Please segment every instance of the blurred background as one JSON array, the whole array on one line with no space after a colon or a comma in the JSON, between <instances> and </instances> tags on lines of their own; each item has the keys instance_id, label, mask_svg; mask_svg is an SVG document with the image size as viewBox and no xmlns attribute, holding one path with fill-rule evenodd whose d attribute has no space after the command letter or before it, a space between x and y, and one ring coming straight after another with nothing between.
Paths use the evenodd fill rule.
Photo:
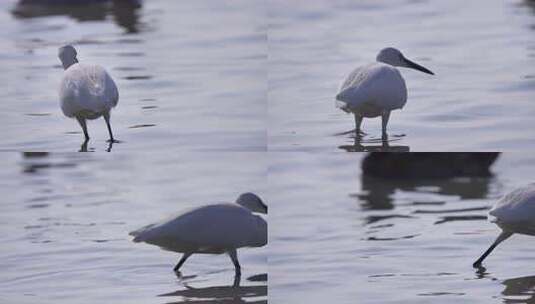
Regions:
<instances>
[{"instance_id":1,"label":"blurred background","mask_svg":"<svg viewBox=\"0 0 535 304\"><path fill-rule=\"evenodd\" d=\"M535 271L531 267L535 261L533 250L535 238L516 234L501 245L485 262L486 269L473 269L472 264L494 241L500 230L496 225L487 221L487 211L501 196L517 187L533 182L535 158L532 153L473 153L444 153L440 154L416 153L388 153L368 155L361 153L342 154L334 153L280 153L269 159L269 190L268 201L271 202L269 243L270 303L533 303L535 299Z\"/></svg>"},{"instance_id":2,"label":"blurred background","mask_svg":"<svg viewBox=\"0 0 535 304\"><path fill-rule=\"evenodd\" d=\"M3 123L0 139L0 150L46 151L77 152L83 140L80 128L75 120L64 117L59 107L58 89L63 72L57 53L57 48L69 42L77 48L80 62L103 65L119 85L119 106L112 111L112 125L117 138L124 142L113 146L113 150L130 151L178 150L259 151L266 149L266 132L265 128L267 76L266 62L267 58L266 10L264 1L243 1L91 0L9 0L0 2L0 45L0 63L3 68L0 80L3 86L1 92L0 119ZM88 122L92 138L87 149L95 151L107 150L107 131L103 119Z\"/></svg>"},{"instance_id":3,"label":"blurred background","mask_svg":"<svg viewBox=\"0 0 535 304\"><path fill-rule=\"evenodd\" d=\"M6 153L0 157L0 192L2 196L0 213L0 303L171 303L267 303L267 267L268 247L243 249L238 252L242 268L240 287L234 287L234 267L227 255L193 255L182 269L182 277L178 279L172 269L182 255L162 250L155 246L132 242L128 232L166 218L190 208L216 202L233 202L241 192L252 191L265 199L267 188L267 159L263 153L186 153L171 155L155 151L149 158L144 154L129 155L80 153L53 154L41 153Z\"/></svg>"}]
</instances>

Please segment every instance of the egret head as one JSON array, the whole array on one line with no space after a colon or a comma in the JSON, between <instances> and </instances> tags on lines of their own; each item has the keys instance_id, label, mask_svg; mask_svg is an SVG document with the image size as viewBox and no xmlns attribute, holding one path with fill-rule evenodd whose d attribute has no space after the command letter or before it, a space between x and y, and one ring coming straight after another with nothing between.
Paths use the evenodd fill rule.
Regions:
<instances>
[{"instance_id":1,"label":"egret head","mask_svg":"<svg viewBox=\"0 0 535 304\"><path fill-rule=\"evenodd\" d=\"M65 70L69 67L75 63L79 63L76 57L77 53L75 49L72 45L66 45L58 49L58 56L60 59Z\"/></svg>"},{"instance_id":2,"label":"egret head","mask_svg":"<svg viewBox=\"0 0 535 304\"><path fill-rule=\"evenodd\" d=\"M434 75L435 74L428 69L405 58L403 54L395 48L389 47L381 50L375 59L379 62L385 63L394 66L405 67L415 69L428 74Z\"/></svg>"},{"instance_id":3,"label":"egret head","mask_svg":"<svg viewBox=\"0 0 535 304\"><path fill-rule=\"evenodd\" d=\"M260 213L267 214L267 207L264 203L256 194L248 192L249 193L244 193L240 195L236 201L236 203L254 212Z\"/></svg>"}]
</instances>

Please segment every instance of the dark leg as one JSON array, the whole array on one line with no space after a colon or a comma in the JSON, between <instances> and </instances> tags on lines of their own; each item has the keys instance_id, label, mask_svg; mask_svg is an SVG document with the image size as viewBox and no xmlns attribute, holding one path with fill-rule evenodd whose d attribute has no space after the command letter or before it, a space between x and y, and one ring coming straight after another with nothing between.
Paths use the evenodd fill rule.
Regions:
<instances>
[{"instance_id":1,"label":"dark leg","mask_svg":"<svg viewBox=\"0 0 535 304\"><path fill-rule=\"evenodd\" d=\"M490 254L497 245L506 239L510 237L513 233L504 231L502 231L495 241L483 254L480 258L473 263L473 267L475 268L479 268L484 259Z\"/></svg>"},{"instance_id":2,"label":"dark leg","mask_svg":"<svg viewBox=\"0 0 535 304\"><path fill-rule=\"evenodd\" d=\"M176 266L175 266L173 270L176 272L178 272L180 268L184 263L187 259L188 257L192 255L192 253L184 253L182 257Z\"/></svg>"},{"instance_id":3,"label":"dark leg","mask_svg":"<svg viewBox=\"0 0 535 304\"><path fill-rule=\"evenodd\" d=\"M382 115L382 139L384 140L388 139L388 136L386 131L388 122L389 121L390 111L385 111Z\"/></svg>"},{"instance_id":4,"label":"dark leg","mask_svg":"<svg viewBox=\"0 0 535 304\"><path fill-rule=\"evenodd\" d=\"M107 126L109 133L110 138L109 141L111 142L115 142L112 131L110 123L110 116L109 112L105 113L104 112L103 116L107 125Z\"/></svg>"},{"instance_id":5,"label":"dark leg","mask_svg":"<svg viewBox=\"0 0 535 304\"><path fill-rule=\"evenodd\" d=\"M241 274L236 274L234 278L233 285L233 287L238 287L240 286L241 278Z\"/></svg>"},{"instance_id":6,"label":"dark leg","mask_svg":"<svg viewBox=\"0 0 535 304\"><path fill-rule=\"evenodd\" d=\"M88 152L87 147L88 141L90 140L86 139L85 139L80 148L79 152Z\"/></svg>"},{"instance_id":7,"label":"dark leg","mask_svg":"<svg viewBox=\"0 0 535 304\"><path fill-rule=\"evenodd\" d=\"M355 122L355 127L356 137L359 137L365 134L365 133L361 131L361 126L363 118L363 117L357 114L354 114Z\"/></svg>"},{"instance_id":8,"label":"dark leg","mask_svg":"<svg viewBox=\"0 0 535 304\"><path fill-rule=\"evenodd\" d=\"M235 267L236 275L236 276L240 276L241 274L241 267L238 260L237 253L236 249L233 249L227 252L232 261Z\"/></svg>"},{"instance_id":9,"label":"dark leg","mask_svg":"<svg viewBox=\"0 0 535 304\"><path fill-rule=\"evenodd\" d=\"M89 137L87 129L86 120L84 118L77 116L76 118L81 126L82 127L86 142L88 139L89 141Z\"/></svg>"}]
</instances>

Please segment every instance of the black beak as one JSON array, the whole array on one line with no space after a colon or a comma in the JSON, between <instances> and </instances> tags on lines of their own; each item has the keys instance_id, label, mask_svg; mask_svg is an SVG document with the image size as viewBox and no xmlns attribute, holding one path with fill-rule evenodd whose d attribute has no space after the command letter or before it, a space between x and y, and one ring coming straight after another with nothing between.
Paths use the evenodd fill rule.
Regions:
<instances>
[{"instance_id":1,"label":"black beak","mask_svg":"<svg viewBox=\"0 0 535 304\"><path fill-rule=\"evenodd\" d=\"M426 68L405 58L404 57L405 64L406 62L407 67L415 69L428 74L434 75L434 73Z\"/></svg>"},{"instance_id":2,"label":"black beak","mask_svg":"<svg viewBox=\"0 0 535 304\"><path fill-rule=\"evenodd\" d=\"M268 212L268 208L266 204L261 200L260 201L260 202L262 206L263 209L265 209L265 214L269 213Z\"/></svg>"}]
</instances>

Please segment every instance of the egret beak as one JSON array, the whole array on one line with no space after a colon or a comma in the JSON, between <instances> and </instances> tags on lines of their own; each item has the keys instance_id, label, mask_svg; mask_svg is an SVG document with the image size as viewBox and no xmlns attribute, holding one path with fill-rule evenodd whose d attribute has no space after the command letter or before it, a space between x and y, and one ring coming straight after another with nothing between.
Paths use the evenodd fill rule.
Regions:
<instances>
[{"instance_id":1,"label":"egret beak","mask_svg":"<svg viewBox=\"0 0 535 304\"><path fill-rule=\"evenodd\" d=\"M263 210L262 210L263 212L261 213L266 214L268 213L268 208L266 204L261 200L260 199L260 203L261 205Z\"/></svg>"},{"instance_id":2,"label":"egret beak","mask_svg":"<svg viewBox=\"0 0 535 304\"><path fill-rule=\"evenodd\" d=\"M406 67L421 71L422 72L429 74L434 75L434 73L426 68L405 58L403 58L404 61L406 65L405 65Z\"/></svg>"}]
</instances>

